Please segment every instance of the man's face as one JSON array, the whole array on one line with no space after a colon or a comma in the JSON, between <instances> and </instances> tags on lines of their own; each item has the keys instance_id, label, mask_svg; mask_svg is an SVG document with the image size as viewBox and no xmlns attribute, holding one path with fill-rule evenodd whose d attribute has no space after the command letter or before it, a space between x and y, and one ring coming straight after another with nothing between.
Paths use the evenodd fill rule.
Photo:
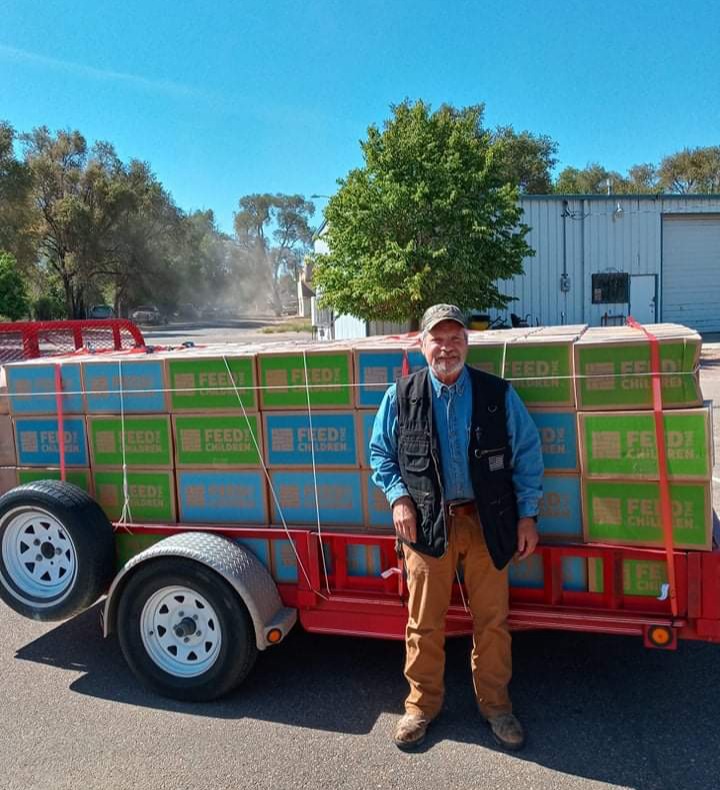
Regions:
<instances>
[{"instance_id":1,"label":"man's face","mask_svg":"<svg viewBox=\"0 0 720 790\"><path fill-rule=\"evenodd\" d=\"M452 320L444 320L437 324L425 334L422 344L422 352L431 369L437 378L444 383L452 383L457 377L464 366L468 350L467 334L465 328L457 322Z\"/></svg>"}]
</instances>

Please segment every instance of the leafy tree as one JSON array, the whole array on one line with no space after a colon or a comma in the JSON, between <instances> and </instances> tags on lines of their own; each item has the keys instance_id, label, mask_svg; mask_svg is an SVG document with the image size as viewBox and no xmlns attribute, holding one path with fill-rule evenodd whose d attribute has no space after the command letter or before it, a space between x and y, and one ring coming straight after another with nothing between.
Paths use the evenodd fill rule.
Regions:
<instances>
[{"instance_id":1,"label":"leafy tree","mask_svg":"<svg viewBox=\"0 0 720 790\"><path fill-rule=\"evenodd\" d=\"M562 194L608 194L608 182L610 182L609 193L620 193L625 191L625 179L616 171L608 170L598 163L590 163L583 169L572 167L565 167L559 175L555 185L555 192Z\"/></svg>"},{"instance_id":2,"label":"leafy tree","mask_svg":"<svg viewBox=\"0 0 720 790\"><path fill-rule=\"evenodd\" d=\"M246 257L247 264L254 274L252 280L256 294L256 304L264 298L270 301L276 314L280 315L282 311L281 281L284 275L289 274L297 281L304 256L311 248L313 231L309 224L315 210L314 204L300 195L266 194L255 194L242 197L239 202L240 211L235 214L235 230L240 247Z\"/></svg>"},{"instance_id":3,"label":"leafy tree","mask_svg":"<svg viewBox=\"0 0 720 790\"><path fill-rule=\"evenodd\" d=\"M29 168L15 156L14 148L15 132L9 124L0 122L0 249L5 249L13 254L23 269L35 261L35 240L32 229L34 219L31 198L32 177Z\"/></svg>"},{"instance_id":4,"label":"leafy tree","mask_svg":"<svg viewBox=\"0 0 720 790\"><path fill-rule=\"evenodd\" d=\"M13 255L0 251L0 316L11 321L16 321L27 316L29 307L26 289L22 275L19 270L17 263Z\"/></svg>"},{"instance_id":5,"label":"leafy tree","mask_svg":"<svg viewBox=\"0 0 720 790\"><path fill-rule=\"evenodd\" d=\"M533 252L524 240L529 228L522 224L517 187L506 183L499 158L494 156L491 134L482 128L482 105L458 109L445 105L433 112L427 103L406 101L392 108L393 117L385 122L383 130L371 125L361 146L365 166L350 171L327 206L329 254L316 256L312 281L322 291L322 304L364 319L417 320L428 306L437 302L454 302L463 309L504 308L511 300L497 287L497 281L523 272L522 259Z\"/></svg>"},{"instance_id":6,"label":"leafy tree","mask_svg":"<svg viewBox=\"0 0 720 790\"><path fill-rule=\"evenodd\" d=\"M720 145L701 148L686 148L674 154L664 157L658 169L659 180L662 189L668 192L687 193L720 193Z\"/></svg>"},{"instance_id":7,"label":"leafy tree","mask_svg":"<svg viewBox=\"0 0 720 790\"><path fill-rule=\"evenodd\" d=\"M646 194L657 192L659 188L657 168L651 163L644 163L632 166L628 171L627 186L627 192Z\"/></svg>"},{"instance_id":8,"label":"leafy tree","mask_svg":"<svg viewBox=\"0 0 720 790\"><path fill-rule=\"evenodd\" d=\"M497 128L492 137L494 156L498 158L503 180L519 187L521 193L530 194L546 194L552 192L551 172L557 163L556 157L558 146L550 137L543 135L535 135L528 131L516 133L511 125Z\"/></svg>"}]
</instances>

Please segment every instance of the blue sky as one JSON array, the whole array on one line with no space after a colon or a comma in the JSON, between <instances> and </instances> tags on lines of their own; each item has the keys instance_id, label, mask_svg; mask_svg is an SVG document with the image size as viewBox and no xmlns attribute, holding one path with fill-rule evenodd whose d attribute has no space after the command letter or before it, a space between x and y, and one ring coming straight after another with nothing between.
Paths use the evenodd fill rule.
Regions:
<instances>
[{"instance_id":1,"label":"blue sky","mask_svg":"<svg viewBox=\"0 0 720 790\"><path fill-rule=\"evenodd\" d=\"M370 123L382 124L391 106L407 97L460 106L485 102L487 125L507 124L550 136L559 143L560 167L597 161L620 172L636 162L655 162L684 146L720 145L720 4L712 2L654 0L455 2L372 0L284 0L214 0L210 2L131 0L117 3L82 0L0 0L0 117L24 132L38 125L78 129L90 140L112 141L122 159L146 159L182 209L213 208L223 230L230 231L239 196L253 192L332 193L337 179L362 162L358 143Z\"/></svg>"}]
</instances>

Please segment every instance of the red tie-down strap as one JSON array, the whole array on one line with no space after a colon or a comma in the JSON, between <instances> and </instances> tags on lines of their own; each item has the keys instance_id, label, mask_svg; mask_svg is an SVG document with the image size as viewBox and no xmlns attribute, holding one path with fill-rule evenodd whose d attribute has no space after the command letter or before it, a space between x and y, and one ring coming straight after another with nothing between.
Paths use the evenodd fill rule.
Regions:
<instances>
[{"instance_id":1,"label":"red tie-down strap","mask_svg":"<svg viewBox=\"0 0 720 790\"><path fill-rule=\"evenodd\" d=\"M65 435L64 428L64 419L62 389L62 367L60 363L55 363L54 365L57 420L57 430L59 455L60 477L61 481L66 481Z\"/></svg>"},{"instance_id":2,"label":"red tie-down strap","mask_svg":"<svg viewBox=\"0 0 720 790\"><path fill-rule=\"evenodd\" d=\"M657 338L630 315L627 319L627 325L643 332L649 340L651 381L652 385L653 407L658 460L660 504L660 512L664 538L664 545L667 559L669 594L672 616L677 617L678 613L677 594L672 524L672 510L664 426L662 402L662 374L659 342Z\"/></svg>"}]
</instances>

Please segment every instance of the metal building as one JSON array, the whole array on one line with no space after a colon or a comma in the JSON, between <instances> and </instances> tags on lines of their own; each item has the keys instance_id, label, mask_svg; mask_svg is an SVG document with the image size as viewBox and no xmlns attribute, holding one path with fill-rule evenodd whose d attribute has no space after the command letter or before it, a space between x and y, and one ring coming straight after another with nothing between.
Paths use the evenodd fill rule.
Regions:
<instances>
[{"instance_id":1,"label":"metal building","mask_svg":"<svg viewBox=\"0 0 720 790\"><path fill-rule=\"evenodd\" d=\"M720 195L566 195L534 195L521 197L525 223L531 228L526 240L536 253L524 260L524 274L500 283L501 291L516 298L503 316L510 323L511 312L532 324L578 324L603 325L622 324L630 314L643 323L672 322L685 324L702 332L720 332ZM407 329L403 325L361 321L351 316L333 316L332 336L339 338L391 333Z\"/></svg>"}]
</instances>

